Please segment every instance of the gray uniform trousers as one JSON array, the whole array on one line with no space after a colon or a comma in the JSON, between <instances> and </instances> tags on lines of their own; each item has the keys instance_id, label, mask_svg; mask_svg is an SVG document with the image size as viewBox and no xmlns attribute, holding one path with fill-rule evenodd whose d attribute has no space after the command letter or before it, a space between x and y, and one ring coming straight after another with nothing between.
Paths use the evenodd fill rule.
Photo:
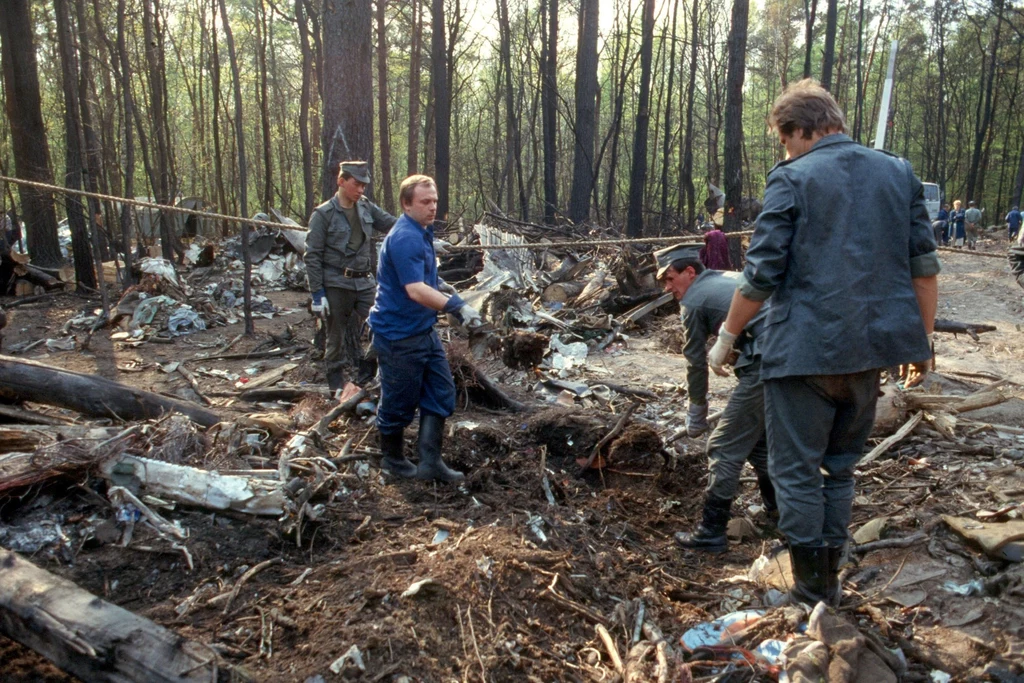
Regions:
<instances>
[{"instance_id":1,"label":"gray uniform trousers","mask_svg":"<svg viewBox=\"0 0 1024 683\"><path fill-rule=\"evenodd\" d=\"M341 372L349 363L357 367L352 368L353 373L358 372L358 367L364 356L363 344L358 339L350 353L344 353L346 331L351 316L355 313L359 327L365 321L374 302L375 288L365 289L359 291L332 287L326 287L326 296L330 309L326 322L326 342L324 358L327 372ZM365 381L366 378L358 378L360 380Z\"/></svg>"},{"instance_id":2,"label":"gray uniform trousers","mask_svg":"<svg viewBox=\"0 0 1024 683\"><path fill-rule=\"evenodd\" d=\"M770 450L769 472L776 489L780 516L779 527L791 546L842 546L847 539L854 494L854 468L863 455L864 446L873 426L881 372L876 369L845 375L792 376L765 380L764 386L768 441Z\"/></svg>"},{"instance_id":3,"label":"gray uniform trousers","mask_svg":"<svg viewBox=\"0 0 1024 683\"><path fill-rule=\"evenodd\" d=\"M743 465L748 460L758 473L767 474L768 458L765 423L765 409L763 383L760 378L760 360L756 359L752 364L736 370L738 382L716 427L708 440L707 451L709 474L707 493L710 497L731 500L735 498Z\"/></svg>"}]
</instances>

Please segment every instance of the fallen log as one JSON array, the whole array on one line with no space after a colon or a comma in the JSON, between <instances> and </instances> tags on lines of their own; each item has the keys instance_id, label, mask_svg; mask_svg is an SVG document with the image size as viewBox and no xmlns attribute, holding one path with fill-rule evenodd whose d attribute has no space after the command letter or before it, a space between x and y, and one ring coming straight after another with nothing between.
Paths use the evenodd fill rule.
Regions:
<instances>
[{"instance_id":1,"label":"fallen log","mask_svg":"<svg viewBox=\"0 0 1024 683\"><path fill-rule=\"evenodd\" d=\"M143 681L154 683L214 682L218 676L218 662L209 648L183 638L179 635L144 618L103 600L68 581L39 568L12 552L0 549L0 632L37 652L65 671L89 683Z\"/></svg>"},{"instance_id":2,"label":"fallen log","mask_svg":"<svg viewBox=\"0 0 1024 683\"><path fill-rule=\"evenodd\" d=\"M276 387L267 387L245 390L237 396L240 400L251 402L261 402L278 401L293 402L311 396L318 396L329 399L333 394L328 387L319 385L310 385L306 386Z\"/></svg>"},{"instance_id":3,"label":"fallen log","mask_svg":"<svg viewBox=\"0 0 1024 683\"><path fill-rule=\"evenodd\" d=\"M9 356L0 355L0 398L11 400L29 401L71 409L90 416L112 418L124 421L154 418L168 412L177 412L185 415L198 424L207 427L222 421L221 416L196 404L133 388L99 376L82 374L33 361L16 359Z\"/></svg>"},{"instance_id":4,"label":"fallen log","mask_svg":"<svg viewBox=\"0 0 1024 683\"><path fill-rule=\"evenodd\" d=\"M945 319L936 319L934 323L934 331L954 334L968 334L973 340L978 341L978 335L985 332L997 331L996 326L985 324L977 324L967 323Z\"/></svg>"}]
</instances>

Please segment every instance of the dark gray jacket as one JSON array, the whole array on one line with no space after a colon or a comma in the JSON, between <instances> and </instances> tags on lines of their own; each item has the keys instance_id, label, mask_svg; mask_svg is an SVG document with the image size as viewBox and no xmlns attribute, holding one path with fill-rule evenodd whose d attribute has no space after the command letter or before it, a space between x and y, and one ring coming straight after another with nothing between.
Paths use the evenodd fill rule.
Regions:
<instances>
[{"instance_id":1,"label":"dark gray jacket","mask_svg":"<svg viewBox=\"0 0 1024 683\"><path fill-rule=\"evenodd\" d=\"M763 208L748 250L740 293L752 300L773 299L763 335L761 377L767 379L791 376L845 374L927 360L931 355L911 279L936 275L941 268L925 204L922 184L906 160L864 147L841 133L822 138L806 154L777 164L769 174Z\"/></svg>"},{"instance_id":2,"label":"dark gray jacket","mask_svg":"<svg viewBox=\"0 0 1024 683\"><path fill-rule=\"evenodd\" d=\"M708 381L707 344L709 337L717 335L720 326L726 318L733 295L740 281L740 273L714 270L705 270L693 281L680 302L685 341L683 352L687 362L687 390L691 403L702 404L707 402ZM733 367L738 371L750 366L760 354L759 337L770 307L766 304L746 327L734 345L740 354Z\"/></svg>"},{"instance_id":3,"label":"dark gray jacket","mask_svg":"<svg viewBox=\"0 0 1024 683\"><path fill-rule=\"evenodd\" d=\"M398 219L363 197L356 205L365 239L358 250L348 249L351 229L335 194L331 199L316 207L309 219L309 232L306 239L304 261L307 272L307 282L310 292L329 287L360 291L373 288L376 284L373 277L374 261L373 229L386 234ZM344 270L368 273L365 277L355 278L345 277Z\"/></svg>"}]
</instances>

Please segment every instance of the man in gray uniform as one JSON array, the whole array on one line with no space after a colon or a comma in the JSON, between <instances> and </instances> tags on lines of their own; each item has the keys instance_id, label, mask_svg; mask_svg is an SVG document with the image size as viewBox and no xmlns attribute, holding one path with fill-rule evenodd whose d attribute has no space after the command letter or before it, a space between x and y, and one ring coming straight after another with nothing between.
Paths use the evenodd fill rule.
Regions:
<instances>
[{"instance_id":1,"label":"man in gray uniform","mask_svg":"<svg viewBox=\"0 0 1024 683\"><path fill-rule=\"evenodd\" d=\"M769 120L789 158L777 164L768 176L764 205L748 250L742 279L708 360L713 370L721 374L735 340L769 297L773 298L763 334L761 376L764 382L770 473L778 495L781 530L788 541L794 576L792 599L813 604L823 600L837 605L842 595L837 573L852 513L855 468L873 425L881 368L913 363L911 383L928 371L932 355L930 341L937 304L937 275L940 269L921 184L906 160L858 145L845 134L845 118L831 94L807 78L789 86L775 102Z\"/></svg>"},{"instance_id":2,"label":"man in gray uniform","mask_svg":"<svg viewBox=\"0 0 1024 683\"><path fill-rule=\"evenodd\" d=\"M677 532L676 539L683 547L712 552L724 552L728 546L726 531L744 462L749 461L754 468L765 509L770 519L777 515L775 491L768 474L763 391L760 375L760 358L758 338L768 311L767 307L744 328L742 338L737 341L738 357L733 365L739 382L706 446L709 476L701 523L694 533ZM685 338L684 353L688 363L687 384L690 406L688 433L693 424L692 417L699 414L706 428L708 377L706 341L717 332L726 315L739 278L739 273L706 270L699 259L700 245L678 245L654 252L658 267L657 276L666 292L670 292L680 301Z\"/></svg>"},{"instance_id":3,"label":"man in gray uniform","mask_svg":"<svg viewBox=\"0 0 1024 683\"><path fill-rule=\"evenodd\" d=\"M347 364L342 352L345 332L352 314L356 314L361 325L375 300L373 229L385 234L398 220L362 195L370 181L368 165L365 161L342 161L339 168L338 189L335 195L315 209L309 219L304 260L307 271L307 283L313 299L312 311L325 319L327 328L327 339L324 357L328 384L333 393L344 385L344 369ZM360 345L357 357L347 360L358 372L357 383L366 383L372 378Z\"/></svg>"}]
</instances>

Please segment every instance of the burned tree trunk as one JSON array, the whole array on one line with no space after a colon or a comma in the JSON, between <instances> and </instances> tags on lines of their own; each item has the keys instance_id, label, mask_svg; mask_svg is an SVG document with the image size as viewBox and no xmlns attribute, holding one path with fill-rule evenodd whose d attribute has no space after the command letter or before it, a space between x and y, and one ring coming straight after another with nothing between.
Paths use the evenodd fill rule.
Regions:
<instances>
[{"instance_id":1,"label":"burned tree trunk","mask_svg":"<svg viewBox=\"0 0 1024 683\"><path fill-rule=\"evenodd\" d=\"M7 356L0 356L0 399L25 400L72 409L87 415L125 420L145 419L157 417L166 412L177 412L185 415L198 424L207 427L222 421L220 416L198 405L129 387L98 376L82 374L31 361L17 359Z\"/></svg>"}]
</instances>

